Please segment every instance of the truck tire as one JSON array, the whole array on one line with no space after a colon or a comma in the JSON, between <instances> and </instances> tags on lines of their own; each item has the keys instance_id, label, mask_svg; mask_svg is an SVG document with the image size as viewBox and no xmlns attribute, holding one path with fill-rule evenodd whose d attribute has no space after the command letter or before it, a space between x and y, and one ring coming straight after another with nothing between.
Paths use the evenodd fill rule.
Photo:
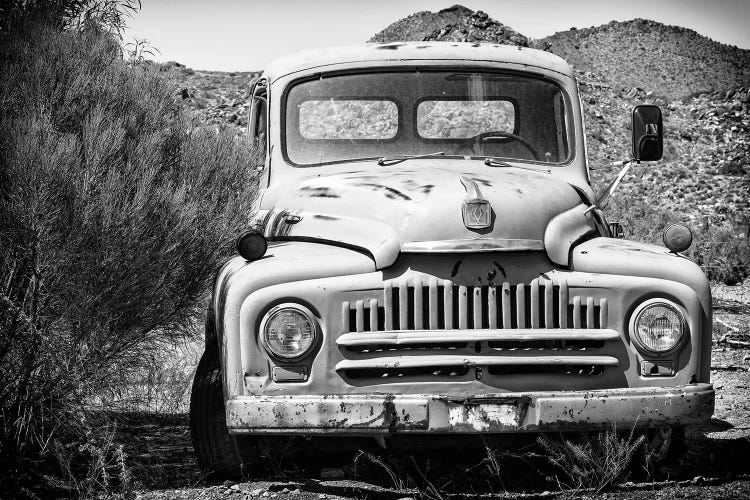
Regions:
<instances>
[{"instance_id":1,"label":"truck tire","mask_svg":"<svg viewBox=\"0 0 750 500\"><path fill-rule=\"evenodd\" d=\"M197 368L193 383L190 404L190 426L192 441L199 468L205 474L214 479L239 478L247 466L241 457L246 454L243 448L247 447L246 439L238 438L230 435L226 426L221 370L218 347L215 341L208 343Z\"/></svg>"},{"instance_id":2,"label":"truck tire","mask_svg":"<svg viewBox=\"0 0 750 500\"><path fill-rule=\"evenodd\" d=\"M657 467L676 460L686 451L685 431L684 427L678 426L667 426L648 429L646 434L647 442L647 448L649 465Z\"/></svg>"}]
</instances>

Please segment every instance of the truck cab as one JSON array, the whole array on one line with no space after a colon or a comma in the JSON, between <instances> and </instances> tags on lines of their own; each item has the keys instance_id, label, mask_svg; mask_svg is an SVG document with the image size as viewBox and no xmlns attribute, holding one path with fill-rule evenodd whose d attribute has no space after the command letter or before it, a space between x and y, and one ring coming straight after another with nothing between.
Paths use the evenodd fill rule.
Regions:
<instances>
[{"instance_id":1,"label":"truck cab","mask_svg":"<svg viewBox=\"0 0 750 500\"><path fill-rule=\"evenodd\" d=\"M516 433L636 427L657 430L663 441L675 427L705 421L713 414L714 390L710 383L711 298L707 279L698 266L679 253L690 234L676 227L666 239L667 247L627 241L611 230L589 178L583 118L574 73L566 62L551 53L519 47L477 43L411 42L367 45L304 52L274 62L254 84L248 133L257 140L265 155L256 207L238 241L238 254L218 272L206 323L206 351L197 370L191 404L191 427L199 462L205 470L229 472L238 468L237 439L268 435L375 436ZM662 125L659 110L646 106L633 111L633 162L661 158Z\"/></svg>"}]
</instances>

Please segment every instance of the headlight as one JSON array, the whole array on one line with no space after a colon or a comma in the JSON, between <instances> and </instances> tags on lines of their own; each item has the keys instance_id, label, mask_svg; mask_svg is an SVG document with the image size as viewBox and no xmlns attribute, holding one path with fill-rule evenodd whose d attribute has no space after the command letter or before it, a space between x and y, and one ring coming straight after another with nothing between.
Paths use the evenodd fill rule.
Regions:
<instances>
[{"instance_id":1,"label":"headlight","mask_svg":"<svg viewBox=\"0 0 750 500\"><path fill-rule=\"evenodd\" d=\"M275 357L289 360L301 357L312 349L316 339L317 331L316 324L311 312L303 306L291 303L278 305L268 312L261 323L261 333L264 346Z\"/></svg>"},{"instance_id":2,"label":"headlight","mask_svg":"<svg viewBox=\"0 0 750 500\"><path fill-rule=\"evenodd\" d=\"M664 353L673 349L681 342L687 327L683 314L677 305L665 299L649 299L638 306L631 317L630 328L631 335L639 347L654 353Z\"/></svg>"}]
</instances>

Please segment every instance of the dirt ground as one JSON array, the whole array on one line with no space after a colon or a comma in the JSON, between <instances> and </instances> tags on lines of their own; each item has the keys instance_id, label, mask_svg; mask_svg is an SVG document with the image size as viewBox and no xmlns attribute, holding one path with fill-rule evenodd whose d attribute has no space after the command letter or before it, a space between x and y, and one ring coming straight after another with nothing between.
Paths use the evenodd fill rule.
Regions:
<instances>
[{"instance_id":1,"label":"dirt ground","mask_svg":"<svg viewBox=\"0 0 750 500\"><path fill-rule=\"evenodd\" d=\"M358 459L354 453L320 453L304 460L301 468L280 463L272 464L270 470L247 482L210 482L201 477L193 457L187 415L130 413L119 415L120 430L138 486L137 497L145 500L234 498L245 500L329 499L350 498L382 499L425 498L538 498L571 497L616 499L693 498L731 499L750 498L750 315L734 306L732 295L715 313L714 342L712 356L712 381L717 392L715 414L703 427L686 429L687 451L680 457L648 475L634 476L613 490L597 495L589 491L572 491L559 483L533 441L497 455L494 479L487 480L488 459L485 449L428 451L419 457L391 458L386 466L362 455Z\"/></svg>"}]
</instances>

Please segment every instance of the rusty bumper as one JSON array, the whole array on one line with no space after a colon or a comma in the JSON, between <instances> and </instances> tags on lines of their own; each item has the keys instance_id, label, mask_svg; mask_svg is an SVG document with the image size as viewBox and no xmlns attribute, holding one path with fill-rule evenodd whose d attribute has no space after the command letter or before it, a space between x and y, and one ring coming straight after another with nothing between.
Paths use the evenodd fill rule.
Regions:
<instances>
[{"instance_id":1,"label":"rusty bumper","mask_svg":"<svg viewBox=\"0 0 750 500\"><path fill-rule=\"evenodd\" d=\"M337 433L358 434L412 433L489 433L603 429L615 423L618 427L697 423L710 419L714 408L714 390L712 384L692 384L667 388L616 389L592 391L548 392L495 394L463 399L430 395L402 395L384 394L362 395L248 396L231 399L226 406L227 425L231 433L287 434Z\"/></svg>"}]
</instances>

